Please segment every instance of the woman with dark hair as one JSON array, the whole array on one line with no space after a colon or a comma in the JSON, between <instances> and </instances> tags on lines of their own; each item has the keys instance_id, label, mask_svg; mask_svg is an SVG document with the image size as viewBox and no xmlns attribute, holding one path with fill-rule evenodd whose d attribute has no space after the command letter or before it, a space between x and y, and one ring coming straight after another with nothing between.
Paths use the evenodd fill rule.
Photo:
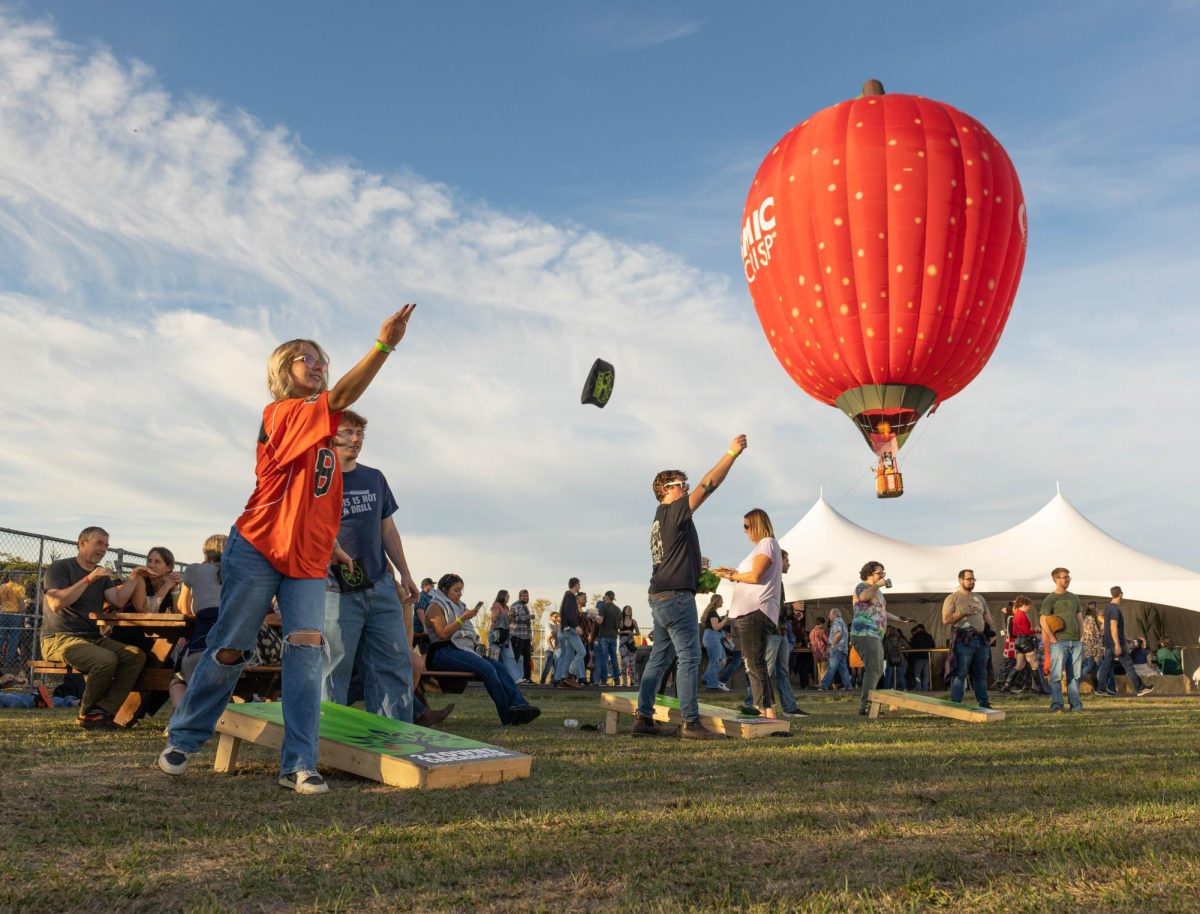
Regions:
<instances>
[{"instance_id":1,"label":"woman with dark hair","mask_svg":"<svg viewBox=\"0 0 1200 914\"><path fill-rule=\"evenodd\" d=\"M335 545L342 511L342 480L339 460L333 447L341 412L354 404L369 386L394 348L402 339L415 305L408 304L383 322L377 340L359 362L329 389L329 357L314 340L290 339L276 348L268 361L267 378L273 401L264 408L258 436L255 489L228 537L222 560L223 584L217 622L209 633L207 646L168 728L168 743L157 763L169 775L183 775L189 759L210 738L245 666L254 654L260 626L276 598L282 622L282 708L284 727L280 756L279 785L305 795L325 793L329 788L317 770L321 687L326 646L323 635L327 568L333 559L352 566L352 558Z\"/></svg>"},{"instance_id":2,"label":"woman with dark hair","mask_svg":"<svg viewBox=\"0 0 1200 914\"><path fill-rule=\"evenodd\" d=\"M449 572L440 578L426 612L426 623L431 631L431 641L426 657L426 668L431 671L472 672L481 678L503 724L511 725L528 723L540 715L540 710L527 702L510 674L499 661L479 656L476 650L480 642L472 621L482 608L482 601L469 610L461 600L464 587L463 578Z\"/></svg>"},{"instance_id":3,"label":"woman with dark hair","mask_svg":"<svg viewBox=\"0 0 1200 914\"><path fill-rule=\"evenodd\" d=\"M511 622L509 612L509 591L501 589L497 594L491 609L491 620L488 632L489 658L501 662L515 682L522 678L521 669L517 664L511 642Z\"/></svg>"},{"instance_id":4,"label":"woman with dark hair","mask_svg":"<svg viewBox=\"0 0 1200 914\"><path fill-rule=\"evenodd\" d=\"M619 655L624 685L630 687L638 685L635 673L635 662L637 645L636 640L640 633L639 626L634 618L632 606L627 605L623 607L621 621L618 628L619 648Z\"/></svg>"},{"instance_id":5,"label":"woman with dark hair","mask_svg":"<svg viewBox=\"0 0 1200 914\"><path fill-rule=\"evenodd\" d=\"M751 687L754 705L762 716L775 718L773 678L765 663L768 637L777 633L782 590L782 553L766 511L755 508L744 516L743 530L754 547L736 570L728 567L713 569L717 576L735 583L734 591L728 615L737 629Z\"/></svg>"},{"instance_id":6,"label":"woman with dark hair","mask_svg":"<svg viewBox=\"0 0 1200 914\"><path fill-rule=\"evenodd\" d=\"M720 615L720 609L723 605L723 596L714 593L711 597L708 605L700 617L701 642L708 659L707 666L703 676L706 688L710 691L730 691L730 687L719 679L725 664L727 653L724 647L725 631L729 617Z\"/></svg>"},{"instance_id":7,"label":"woman with dark hair","mask_svg":"<svg viewBox=\"0 0 1200 914\"><path fill-rule=\"evenodd\" d=\"M868 692L877 688L884 669L884 655L883 640L889 621L911 623L908 619L892 614L886 610L886 601L881 589L890 585L882 563L870 560L860 569L860 582L855 588L853 617L850 629L851 644L862 660L864 666L861 686L860 715L867 715L869 711Z\"/></svg>"},{"instance_id":8,"label":"woman with dark hair","mask_svg":"<svg viewBox=\"0 0 1200 914\"><path fill-rule=\"evenodd\" d=\"M147 613L176 613L176 602L179 596L182 576L174 570L176 561L172 551L168 547L156 546L148 550L146 568L148 574L139 577L128 607L129 611Z\"/></svg>"},{"instance_id":9,"label":"woman with dark hair","mask_svg":"<svg viewBox=\"0 0 1200 914\"><path fill-rule=\"evenodd\" d=\"M1037 647L1037 633L1030 616L1033 601L1022 595L1013 600L1010 628L1014 651L1014 667L999 689L1000 692L1021 691L1027 688L1033 690L1040 687L1040 673L1036 663Z\"/></svg>"}]
</instances>

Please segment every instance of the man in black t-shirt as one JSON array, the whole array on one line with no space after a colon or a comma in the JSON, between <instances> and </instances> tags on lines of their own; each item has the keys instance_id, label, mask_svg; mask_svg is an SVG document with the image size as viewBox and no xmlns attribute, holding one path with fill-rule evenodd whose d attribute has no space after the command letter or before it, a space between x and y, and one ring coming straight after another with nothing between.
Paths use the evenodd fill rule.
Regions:
<instances>
[{"instance_id":1,"label":"man in black t-shirt","mask_svg":"<svg viewBox=\"0 0 1200 914\"><path fill-rule=\"evenodd\" d=\"M619 684L620 670L617 652L618 629L622 618L622 612L615 602L615 593L609 589L604 595L604 599L596 604L597 625L594 652L595 684L603 686L610 674L615 684Z\"/></svg>"},{"instance_id":2,"label":"man in black t-shirt","mask_svg":"<svg viewBox=\"0 0 1200 914\"><path fill-rule=\"evenodd\" d=\"M106 602L116 608L124 607L133 592L139 575L148 573L140 567L119 587L100 564L108 550L108 533L97 527L88 527L79 534L77 557L57 561L48 566L44 580L44 611L41 639L42 655L46 660L64 662L85 675L86 682L77 723L87 730L120 729L112 720L131 690L146 661L146 656L141 650L102 635L95 621L88 614L103 612Z\"/></svg>"},{"instance_id":3,"label":"man in black t-shirt","mask_svg":"<svg viewBox=\"0 0 1200 914\"><path fill-rule=\"evenodd\" d=\"M1131 689L1139 697L1146 695L1153 691L1153 687L1143 682L1136 671L1126 644L1121 606L1123 598L1123 591L1121 587L1115 586L1110 589L1112 600L1105 608L1103 619L1103 640L1104 654L1097 672L1097 696L1116 696L1115 678L1112 674L1114 662L1121 663Z\"/></svg>"},{"instance_id":4,"label":"man in black t-shirt","mask_svg":"<svg viewBox=\"0 0 1200 914\"><path fill-rule=\"evenodd\" d=\"M651 554L653 570L649 590L649 600L653 623L653 649L640 685L637 715L632 731L634 735L662 735L663 731L654 720L655 688L673 659L677 660L676 685L683 725L679 736L688 739L722 739L722 735L706 729L700 722L697 695L701 645L695 602L695 594L701 570L701 556L698 536L692 516L724 480L736 459L747 446L746 435L739 435L694 491L689 491L686 473L680 470L665 470L657 474L651 487L659 504L651 529Z\"/></svg>"},{"instance_id":5,"label":"man in black t-shirt","mask_svg":"<svg viewBox=\"0 0 1200 914\"><path fill-rule=\"evenodd\" d=\"M579 609L578 595L581 585L578 578L571 577L560 607L560 629L558 639L558 655L555 661L554 688L581 688L586 652L581 638L582 630L582 621Z\"/></svg>"}]
</instances>

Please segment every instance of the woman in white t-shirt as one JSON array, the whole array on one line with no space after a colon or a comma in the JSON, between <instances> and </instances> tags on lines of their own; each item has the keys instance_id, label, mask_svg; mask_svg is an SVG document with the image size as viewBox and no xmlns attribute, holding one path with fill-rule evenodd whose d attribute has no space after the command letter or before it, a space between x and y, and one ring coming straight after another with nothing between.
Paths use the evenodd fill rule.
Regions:
<instances>
[{"instance_id":1,"label":"woman in white t-shirt","mask_svg":"<svg viewBox=\"0 0 1200 914\"><path fill-rule=\"evenodd\" d=\"M766 666L765 653L769 636L777 633L781 598L782 554L770 520L765 511L755 508L744 516L743 530L755 547L736 569L725 567L714 569L715 575L735 583L729 616L738 632L755 705L765 717L775 718L774 699L771 678Z\"/></svg>"}]
</instances>

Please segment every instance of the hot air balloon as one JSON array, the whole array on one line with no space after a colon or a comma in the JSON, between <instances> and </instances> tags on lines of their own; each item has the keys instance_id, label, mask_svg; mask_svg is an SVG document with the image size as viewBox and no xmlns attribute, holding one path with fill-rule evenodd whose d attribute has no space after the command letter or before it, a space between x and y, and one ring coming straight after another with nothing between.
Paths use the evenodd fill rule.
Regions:
<instances>
[{"instance_id":1,"label":"hot air balloon","mask_svg":"<svg viewBox=\"0 0 1200 914\"><path fill-rule=\"evenodd\" d=\"M802 390L823 403L837 406L855 423L876 456L877 495L890 498L903 493L897 453L921 418L965 387L981 371L997 344L1013 304L1025 257L1028 221L1018 176L1005 150L981 123L947 104L914 95L885 95L878 81L870 80L862 96L825 108L794 127L773 147L760 166L749 193L741 230L741 247L746 279L762 327L780 363Z\"/></svg>"}]
</instances>

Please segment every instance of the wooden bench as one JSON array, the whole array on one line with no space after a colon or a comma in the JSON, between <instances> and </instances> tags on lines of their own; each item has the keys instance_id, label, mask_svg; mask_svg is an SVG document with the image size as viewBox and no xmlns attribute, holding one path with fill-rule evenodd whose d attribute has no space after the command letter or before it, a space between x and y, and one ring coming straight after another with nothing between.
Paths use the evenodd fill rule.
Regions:
<instances>
[{"instance_id":1,"label":"wooden bench","mask_svg":"<svg viewBox=\"0 0 1200 914\"><path fill-rule=\"evenodd\" d=\"M489 784L530 776L532 760L531 756L439 731L429 729L327 702L322 702L317 763L394 786L406 788L458 787L476 784ZM228 704L215 729L220 735L213 769L219 773L235 773L243 741L277 749L283 744L282 706L277 703L243 705Z\"/></svg>"},{"instance_id":2,"label":"wooden bench","mask_svg":"<svg viewBox=\"0 0 1200 914\"><path fill-rule=\"evenodd\" d=\"M749 739L790 732L790 721L786 719L774 719L762 717L746 717L731 709L699 703L700 721L710 730L735 738ZM601 692L601 706L606 709L605 733L611 735L618 733L620 714L635 715L638 703L638 692ZM677 698L657 695L653 715L656 721L682 726L683 722Z\"/></svg>"},{"instance_id":3,"label":"wooden bench","mask_svg":"<svg viewBox=\"0 0 1200 914\"><path fill-rule=\"evenodd\" d=\"M890 710L905 709L952 719L978 723L990 723L1005 720L1005 712L1001 710L984 708L919 694L895 690L869 690L868 697L870 704L869 717L877 720L881 708L885 706Z\"/></svg>"}]
</instances>

